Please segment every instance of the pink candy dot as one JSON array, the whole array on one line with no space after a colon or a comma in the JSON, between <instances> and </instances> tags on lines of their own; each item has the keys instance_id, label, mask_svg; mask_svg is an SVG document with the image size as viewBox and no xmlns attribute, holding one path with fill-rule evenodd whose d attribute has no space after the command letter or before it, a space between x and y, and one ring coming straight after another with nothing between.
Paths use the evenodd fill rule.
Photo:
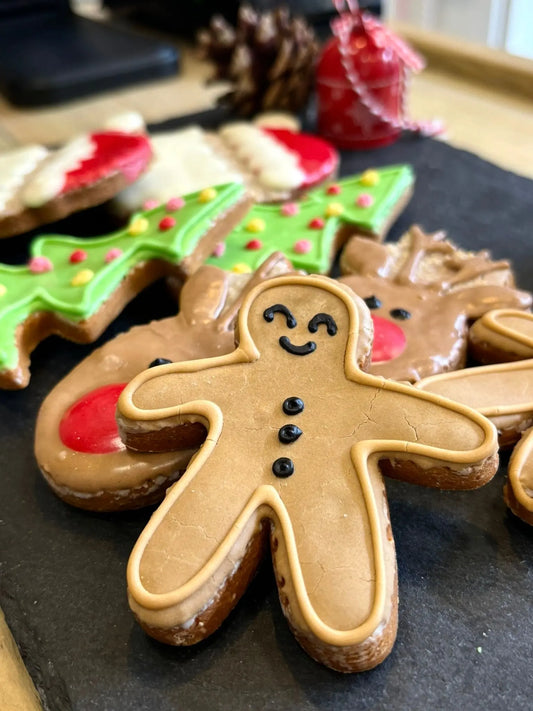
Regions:
<instances>
[{"instance_id":1,"label":"pink candy dot","mask_svg":"<svg viewBox=\"0 0 533 711\"><path fill-rule=\"evenodd\" d=\"M123 253L121 249L117 248L112 248L106 254L104 259L105 263L108 263L114 260L118 257Z\"/></svg>"},{"instance_id":2,"label":"pink candy dot","mask_svg":"<svg viewBox=\"0 0 533 711\"><path fill-rule=\"evenodd\" d=\"M323 219L319 217L315 217L317 218L313 218L308 224L309 229L321 229L324 227L325 223Z\"/></svg>"},{"instance_id":3,"label":"pink candy dot","mask_svg":"<svg viewBox=\"0 0 533 711\"><path fill-rule=\"evenodd\" d=\"M263 245L261 241L257 239L251 239L246 245L246 249L251 250L257 250L261 249Z\"/></svg>"},{"instance_id":4,"label":"pink candy dot","mask_svg":"<svg viewBox=\"0 0 533 711\"><path fill-rule=\"evenodd\" d=\"M168 200L165 206L165 209L170 212L179 210L185 206L185 200L181 197L173 197Z\"/></svg>"},{"instance_id":5,"label":"pink candy dot","mask_svg":"<svg viewBox=\"0 0 533 711\"><path fill-rule=\"evenodd\" d=\"M337 195L341 193L341 186L337 184L332 184L327 188L326 193L329 195Z\"/></svg>"},{"instance_id":6,"label":"pink candy dot","mask_svg":"<svg viewBox=\"0 0 533 711\"><path fill-rule=\"evenodd\" d=\"M148 199L144 201L143 205L143 209L146 210L150 210L158 206L159 204L158 200L152 199Z\"/></svg>"},{"instance_id":7,"label":"pink candy dot","mask_svg":"<svg viewBox=\"0 0 533 711\"><path fill-rule=\"evenodd\" d=\"M69 261L72 264L74 264L82 262L86 260L88 256L86 251L79 249L75 250L70 254Z\"/></svg>"},{"instance_id":8,"label":"pink candy dot","mask_svg":"<svg viewBox=\"0 0 533 711\"><path fill-rule=\"evenodd\" d=\"M41 256L31 258L28 264L29 271L35 274L44 273L53 270L53 264L48 258Z\"/></svg>"},{"instance_id":9,"label":"pink candy dot","mask_svg":"<svg viewBox=\"0 0 533 711\"><path fill-rule=\"evenodd\" d=\"M299 205L293 202L289 202L282 205L280 211L283 216L294 216L298 214L300 210Z\"/></svg>"},{"instance_id":10,"label":"pink candy dot","mask_svg":"<svg viewBox=\"0 0 533 711\"><path fill-rule=\"evenodd\" d=\"M176 219L170 216L165 216L167 217L162 218L160 222L159 223L159 228L160 230L165 231L170 229L176 225Z\"/></svg>"},{"instance_id":11,"label":"pink candy dot","mask_svg":"<svg viewBox=\"0 0 533 711\"><path fill-rule=\"evenodd\" d=\"M362 193L357 197L356 202L357 206L362 207L369 207L374 204L374 199L370 194L366 193Z\"/></svg>"},{"instance_id":12,"label":"pink candy dot","mask_svg":"<svg viewBox=\"0 0 533 711\"><path fill-rule=\"evenodd\" d=\"M212 254L213 257L222 257L226 251L226 247L225 243L221 242L220 242L215 245Z\"/></svg>"},{"instance_id":13,"label":"pink candy dot","mask_svg":"<svg viewBox=\"0 0 533 711\"><path fill-rule=\"evenodd\" d=\"M308 240L303 239L296 242L293 247L293 251L298 254L306 254L310 252L312 248L312 243Z\"/></svg>"}]
</instances>

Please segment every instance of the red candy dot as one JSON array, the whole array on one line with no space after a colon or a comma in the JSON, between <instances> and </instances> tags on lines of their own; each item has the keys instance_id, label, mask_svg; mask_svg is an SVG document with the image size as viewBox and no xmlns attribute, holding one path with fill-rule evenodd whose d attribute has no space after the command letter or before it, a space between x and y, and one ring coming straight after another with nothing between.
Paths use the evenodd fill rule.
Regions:
<instances>
[{"instance_id":1,"label":"red candy dot","mask_svg":"<svg viewBox=\"0 0 533 711\"><path fill-rule=\"evenodd\" d=\"M326 193L329 195L337 195L341 193L341 186L337 184L331 184L327 189Z\"/></svg>"},{"instance_id":2,"label":"red candy dot","mask_svg":"<svg viewBox=\"0 0 533 711\"><path fill-rule=\"evenodd\" d=\"M175 226L176 222L175 218L174 218L170 216L164 216L159 223L159 229L163 231L169 230L170 229Z\"/></svg>"},{"instance_id":3,"label":"red candy dot","mask_svg":"<svg viewBox=\"0 0 533 711\"><path fill-rule=\"evenodd\" d=\"M249 241L246 245L246 249L251 250L257 250L261 249L263 245L261 241L257 239L254 239Z\"/></svg>"},{"instance_id":4,"label":"red candy dot","mask_svg":"<svg viewBox=\"0 0 533 711\"><path fill-rule=\"evenodd\" d=\"M59 425L59 435L64 445L75 451L92 454L104 454L123 450L125 447L120 438L115 418L115 412L118 399L126 383L103 386L90 392L83 396L66 411Z\"/></svg>"},{"instance_id":5,"label":"red candy dot","mask_svg":"<svg viewBox=\"0 0 533 711\"><path fill-rule=\"evenodd\" d=\"M406 346L406 337L402 329L396 324L386 319L376 315L372 315L372 319L374 324L374 337L372 359L373 364L388 361L400 355L404 350Z\"/></svg>"},{"instance_id":6,"label":"red candy dot","mask_svg":"<svg viewBox=\"0 0 533 711\"><path fill-rule=\"evenodd\" d=\"M88 256L86 251L79 249L75 250L70 254L69 261L72 264L74 264L82 262L86 260Z\"/></svg>"},{"instance_id":7,"label":"red candy dot","mask_svg":"<svg viewBox=\"0 0 533 711\"><path fill-rule=\"evenodd\" d=\"M323 219L319 217L315 217L317 218L313 218L308 224L309 229L321 229L323 228L325 223Z\"/></svg>"},{"instance_id":8,"label":"red candy dot","mask_svg":"<svg viewBox=\"0 0 533 711\"><path fill-rule=\"evenodd\" d=\"M40 256L30 258L28 263L28 267L31 273L37 274L41 273L45 273L53 270L53 265L51 261L46 257Z\"/></svg>"}]
</instances>

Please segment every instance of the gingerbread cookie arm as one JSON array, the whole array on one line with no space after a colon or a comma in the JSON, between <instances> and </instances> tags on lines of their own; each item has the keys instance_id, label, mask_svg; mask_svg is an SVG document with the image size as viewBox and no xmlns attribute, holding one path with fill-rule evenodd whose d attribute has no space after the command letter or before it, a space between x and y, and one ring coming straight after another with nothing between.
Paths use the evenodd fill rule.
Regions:
<instances>
[{"instance_id":1,"label":"gingerbread cookie arm","mask_svg":"<svg viewBox=\"0 0 533 711\"><path fill-rule=\"evenodd\" d=\"M469 348L473 357L481 363L496 363L533 358L533 315L513 309L496 309L485 314L473 324L469 332Z\"/></svg>"},{"instance_id":2,"label":"gingerbread cookie arm","mask_svg":"<svg viewBox=\"0 0 533 711\"><path fill-rule=\"evenodd\" d=\"M515 515L519 517L529 524L533 526L533 427L524 432L520 441L516 446L509 462L508 473L508 479L504 488L504 497L507 505Z\"/></svg>"},{"instance_id":3,"label":"gingerbread cookie arm","mask_svg":"<svg viewBox=\"0 0 533 711\"><path fill-rule=\"evenodd\" d=\"M514 443L521 432L533 424L533 360L527 360L518 362L476 367L454 372L437 375L419 381L416 385L418 389L440 395L475 409L493 422L497 428L501 446L507 446Z\"/></svg>"}]
</instances>

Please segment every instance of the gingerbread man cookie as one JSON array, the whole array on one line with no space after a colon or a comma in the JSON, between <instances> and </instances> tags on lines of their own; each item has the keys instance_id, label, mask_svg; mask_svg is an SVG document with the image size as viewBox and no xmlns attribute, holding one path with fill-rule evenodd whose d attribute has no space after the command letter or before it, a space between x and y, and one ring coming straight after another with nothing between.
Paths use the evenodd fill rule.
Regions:
<instances>
[{"instance_id":1,"label":"gingerbread man cookie","mask_svg":"<svg viewBox=\"0 0 533 711\"><path fill-rule=\"evenodd\" d=\"M374 244L357 237L349 241L341 257L341 268L346 275L339 279L364 299L371 310L374 323L374 343L371 373L400 380L414 381L441 372L464 367L466 361L468 328L471 320L496 307L530 308L532 301L531 294L514 288L514 278L508 261L492 261L488 252L465 252L443 238L445 233L426 234L416 225L396 243Z\"/></svg>"},{"instance_id":2,"label":"gingerbread man cookie","mask_svg":"<svg viewBox=\"0 0 533 711\"><path fill-rule=\"evenodd\" d=\"M135 449L155 451L179 448L181 427L207 431L205 443L149 522L133 550L128 567L128 586L131 608L148 634L172 644L191 644L206 637L221 624L241 596L258 565L266 539L270 540L281 604L298 641L314 658L336 670L348 672L371 668L387 657L395 638L397 611L396 562L381 469L394 476L439 487L474 488L491 478L497 465L497 438L490 422L471 409L361 371L369 359L372 336L371 319L363 302L338 283L322 276L283 276L262 283L248 294L238 315L238 348L231 355L163 366L141 373L124 389L116 414L125 444Z\"/></svg>"},{"instance_id":3,"label":"gingerbread man cookie","mask_svg":"<svg viewBox=\"0 0 533 711\"><path fill-rule=\"evenodd\" d=\"M147 167L153 154L149 140L145 135L132 135L119 131L103 131L77 137L58 150L51 151L41 145L30 145L0 154L0 237L9 237L62 218L76 211L97 205L109 199L135 181Z\"/></svg>"},{"instance_id":4,"label":"gingerbread man cookie","mask_svg":"<svg viewBox=\"0 0 533 711\"><path fill-rule=\"evenodd\" d=\"M225 354L234 350L234 324L236 315L244 294L263 279L291 271L292 267L280 253L269 258L253 275L228 273L211 266L202 266L185 282L180 295L180 312L175 316L136 327L119 335L93 352L78 365L51 391L42 404L36 423L35 440L35 456L43 475L54 491L66 502L81 508L100 511L122 510L143 506L160 500L166 488L182 474L194 450L144 455L127 450L120 439L115 419L116 404L120 393L128 381L151 364L202 358Z\"/></svg>"},{"instance_id":5,"label":"gingerbread man cookie","mask_svg":"<svg viewBox=\"0 0 533 711\"><path fill-rule=\"evenodd\" d=\"M474 408L491 420L497 428L501 445L510 446L521 436L512 454L508 469L508 479L504 488L504 496L507 504L514 513L533 526L533 360L530 356L533 352L533 315L510 309L490 311L472 326L478 348L486 362L492 357L494 364L481 366L421 380L417 385L420 389L445 396ZM495 362L502 356L502 360L515 362ZM517 361L520 356L529 359Z\"/></svg>"}]
</instances>

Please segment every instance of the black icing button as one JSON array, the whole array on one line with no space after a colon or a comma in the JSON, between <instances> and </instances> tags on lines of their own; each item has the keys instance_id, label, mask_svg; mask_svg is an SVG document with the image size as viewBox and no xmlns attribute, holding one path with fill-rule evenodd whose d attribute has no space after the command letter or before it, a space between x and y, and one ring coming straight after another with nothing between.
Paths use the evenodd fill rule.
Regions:
<instances>
[{"instance_id":1,"label":"black icing button","mask_svg":"<svg viewBox=\"0 0 533 711\"><path fill-rule=\"evenodd\" d=\"M272 470L275 476L282 478L286 478L290 476L294 473L294 465L291 459L284 457L276 459L272 466Z\"/></svg>"},{"instance_id":2,"label":"black icing button","mask_svg":"<svg viewBox=\"0 0 533 711\"><path fill-rule=\"evenodd\" d=\"M278 437L280 442L284 444L289 444L296 441L302 434L302 430L294 424L288 424L281 427L278 433Z\"/></svg>"},{"instance_id":3,"label":"black icing button","mask_svg":"<svg viewBox=\"0 0 533 711\"><path fill-rule=\"evenodd\" d=\"M285 414L290 415L295 415L301 413L304 409L304 402L300 398L296 397L288 397L283 403L282 407Z\"/></svg>"},{"instance_id":4,"label":"black icing button","mask_svg":"<svg viewBox=\"0 0 533 711\"><path fill-rule=\"evenodd\" d=\"M150 363L148 367L150 368L166 364L168 364L174 362L168 359L159 357L155 359Z\"/></svg>"}]
</instances>

